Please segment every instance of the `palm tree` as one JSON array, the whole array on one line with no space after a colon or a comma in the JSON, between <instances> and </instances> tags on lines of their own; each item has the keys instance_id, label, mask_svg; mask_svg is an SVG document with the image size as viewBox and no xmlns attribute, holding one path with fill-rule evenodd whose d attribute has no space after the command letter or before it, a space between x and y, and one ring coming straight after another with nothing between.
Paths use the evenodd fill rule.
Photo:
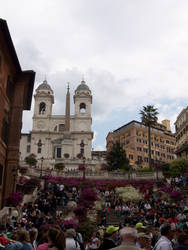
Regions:
<instances>
[{"instance_id":1,"label":"palm tree","mask_svg":"<svg viewBox=\"0 0 188 250\"><path fill-rule=\"evenodd\" d=\"M143 124L148 127L148 141L149 157L149 167L150 171L152 171L151 156L151 127L155 125L156 124L158 119L157 115L159 114L157 110L158 109L151 105L146 105L148 106L143 106L143 110L140 110L141 119Z\"/></svg>"}]
</instances>

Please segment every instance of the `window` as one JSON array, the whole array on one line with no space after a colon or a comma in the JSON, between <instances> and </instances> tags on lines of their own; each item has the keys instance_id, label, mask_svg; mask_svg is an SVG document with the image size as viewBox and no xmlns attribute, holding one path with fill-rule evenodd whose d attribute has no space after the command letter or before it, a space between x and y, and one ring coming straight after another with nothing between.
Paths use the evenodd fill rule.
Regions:
<instances>
[{"instance_id":1,"label":"window","mask_svg":"<svg viewBox=\"0 0 188 250\"><path fill-rule=\"evenodd\" d=\"M59 147L57 147L56 152L56 156L57 158L61 158L61 148Z\"/></svg>"},{"instance_id":2,"label":"window","mask_svg":"<svg viewBox=\"0 0 188 250\"><path fill-rule=\"evenodd\" d=\"M39 154L41 154L42 150L41 146L40 148L39 146L37 152Z\"/></svg>"},{"instance_id":3,"label":"window","mask_svg":"<svg viewBox=\"0 0 188 250\"><path fill-rule=\"evenodd\" d=\"M147 140L143 140L143 143L146 144L147 144Z\"/></svg>"},{"instance_id":4,"label":"window","mask_svg":"<svg viewBox=\"0 0 188 250\"><path fill-rule=\"evenodd\" d=\"M137 151L140 152L142 151L142 148L141 147L137 147Z\"/></svg>"},{"instance_id":5,"label":"window","mask_svg":"<svg viewBox=\"0 0 188 250\"><path fill-rule=\"evenodd\" d=\"M41 102L39 106L39 114L44 114L46 110L46 104L43 102Z\"/></svg>"},{"instance_id":6,"label":"window","mask_svg":"<svg viewBox=\"0 0 188 250\"><path fill-rule=\"evenodd\" d=\"M138 156L137 160L138 158L138 162L142 162L142 156Z\"/></svg>"},{"instance_id":7,"label":"window","mask_svg":"<svg viewBox=\"0 0 188 250\"><path fill-rule=\"evenodd\" d=\"M38 147L37 152L40 154L42 151L42 144L41 139L40 139L37 144Z\"/></svg>"},{"instance_id":8,"label":"window","mask_svg":"<svg viewBox=\"0 0 188 250\"><path fill-rule=\"evenodd\" d=\"M129 159L132 160L133 160L133 155L131 154L129 154Z\"/></svg>"},{"instance_id":9,"label":"window","mask_svg":"<svg viewBox=\"0 0 188 250\"><path fill-rule=\"evenodd\" d=\"M8 124L5 119L4 117L3 121L2 130L2 139L7 146L8 142L8 133L9 127L8 129Z\"/></svg>"},{"instance_id":10,"label":"window","mask_svg":"<svg viewBox=\"0 0 188 250\"><path fill-rule=\"evenodd\" d=\"M137 142L140 143L141 143L141 139L137 138Z\"/></svg>"},{"instance_id":11,"label":"window","mask_svg":"<svg viewBox=\"0 0 188 250\"><path fill-rule=\"evenodd\" d=\"M148 149L147 148L143 148L143 150L146 154L148 151Z\"/></svg>"},{"instance_id":12,"label":"window","mask_svg":"<svg viewBox=\"0 0 188 250\"><path fill-rule=\"evenodd\" d=\"M144 157L144 162L148 162L149 161L147 157Z\"/></svg>"},{"instance_id":13,"label":"window","mask_svg":"<svg viewBox=\"0 0 188 250\"><path fill-rule=\"evenodd\" d=\"M63 132L65 129L65 125L63 124L59 124L59 132Z\"/></svg>"},{"instance_id":14,"label":"window","mask_svg":"<svg viewBox=\"0 0 188 250\"><path fill-rule=\"evenodd\" d=\"M156 151L156 155L159 156L160 156L160 152Z\"/></svg>"},{"instance_id":15,"label":"window","mask_svg":"<svg viewBox=\"0 0 188 250\"><path fill-rule=\"evenodd\" d=\"M80 113L85 113L86 111L86 104L85 103L81 103L80 106Z\"/></svg>"},{"instance_id":16,"label":"window","mask_svg":"<svg viewBox=\"0 0 188 250\"><path fill-rule=\"evenodd\" d=\"M27 142L30 143L31 141L31 134L28 134L27 137Z\"/></svg>"},{"instance_id":17,"label":"window","mask_svg":"<svg viewBox=\"0 0 188 250\"><path fill-rule=\"evenodd\" d=\"M31 149L30 145L27 145L27 151L25 152L30 153L30 149Z\"/></svg>"}]
</instances>

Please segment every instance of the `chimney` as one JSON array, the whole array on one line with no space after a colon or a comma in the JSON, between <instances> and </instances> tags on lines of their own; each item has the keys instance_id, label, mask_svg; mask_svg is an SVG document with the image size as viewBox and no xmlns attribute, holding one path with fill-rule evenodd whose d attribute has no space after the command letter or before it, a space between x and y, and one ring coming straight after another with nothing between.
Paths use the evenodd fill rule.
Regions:
<instances>
[{"instance_id":1,"label":"chimney","mask_svg":"<svg viewBox=\"0 0 188 250\"><path fill-rule=\"evenodd\" d=\"M170 120L163 120L162 123L166 128L168 131L171 131L170 122Z\"/></svg>"}]
</instances>

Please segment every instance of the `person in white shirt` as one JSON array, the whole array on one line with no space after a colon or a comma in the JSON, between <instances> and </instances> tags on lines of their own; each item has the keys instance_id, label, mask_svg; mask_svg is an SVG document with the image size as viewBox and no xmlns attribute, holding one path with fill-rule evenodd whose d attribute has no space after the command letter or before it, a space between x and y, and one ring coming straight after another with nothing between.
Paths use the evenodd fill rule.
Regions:
<instances>
[{"instance_id":1,"label":"person in white shirt","mask_svg":"<svg viewBox=\"0 0 188 250\"><path fill-rule=\"evenodd\" d=\"M171 226L170 224L164 224L161 228L161 235L160 239L159 239L154 247L154 250L173 250L171 239L172 240L174 236L174 231L172 231Z\"/></svg>"},{"instance_id":2,"label":"person in white shirt","mask_svg":"<svg viewBox=\"0 0 188 250\"><path fill-rule=\"evenodd\" d=\"M62 184L60 184L59 189L61 191L65 190L64 189L64 185Z\"/></svg>"},{"instance_id":3,"label":"person in white shirt","mask_svg":"<svg viewBox=\"0 0 188 250\"><path fill-rule=\"evenodd\" d=\"M71 229L67 229L65 234L66 238L66 250L80 250L80 246L78 241L76 241L76 232L72 227Z\"/></svg>"},{"instance_id":4,"label":"person in white shirt","mask_svg":"<svg viewBox=\"0 0 188 250\"><path fill-rule=\"evenodd\" d=\"M151 205L149 203L145 203L144 207L145 207L146 210L150 210L151 209Z\"/></svg>"}]
</instances>

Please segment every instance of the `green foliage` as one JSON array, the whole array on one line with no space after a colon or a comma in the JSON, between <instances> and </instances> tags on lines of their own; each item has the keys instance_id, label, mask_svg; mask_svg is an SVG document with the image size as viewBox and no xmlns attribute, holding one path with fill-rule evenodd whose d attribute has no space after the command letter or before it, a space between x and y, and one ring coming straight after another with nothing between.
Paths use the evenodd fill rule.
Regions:
<instances>
[{"instance_id":1,"label":"green foliage","mask_svg":"<svg viewBox=\"0 0 188 250\"><path fill-rule=\"evenodd\" d=\"M146 167L142 168L138 168L138 170L136 171L141 172L151 172L150 168ZM154 169L151 170L154 171Z\"/></svg>"},{"instance_id":2,"label":"green foliage","mask_svg":"<svg viewBox=\"0 0 188 250\"><path fill-rule=\"evenodd\" d=\"M155 124L156 124L158 119L157 116L159 114L157 110L157 108L155 108L155 107L151 105L146 105L148 106L143 106L143 110L140 110L141 119L143 124L145 124L145 125L150 127Z\"/></svg>"},{"instance_id":3,"label":"green foliage","mask_svg":"<svg viewBox=\"0 0 188 250\"><path fill-rule=\"evenodd\" d=\"M125 150L121 147L119 140L118 142L114 143L112 147L112 149L107 155L107 159L106 157L107 163L110 167L111 170L115 170L120 169L129 170L130 166L129 164L129 160L127 159Z\"/></svg>"},{"instance_id":4,"label":"green foliage","mask_svg":"<svg viewBox=\"0 0 188 250\"><path fill-rule=\"evenodd\" d=\"M150 171L152 171L151 154L151 132L150 128L157 123L158 117L157 118L158 113L157 108L151 105L146 105L148 106L143 106L143 110L140 110L141 120L144 125L148 127L148 151L149 165Z\"/></svg>"},{"instance_id":5,"label":"green foliage","mask_svg":"<svg viewBox=\"0 0 188 250\"><path fill-rule=\"evenodd\" d=\"M54 167L56 168L54 169L60 170L60 171L64 169L65 167L64 163L56 163Z\"/></svg>"},{"instance_id":6,"label":"green foliage","mask_svg":"<svg viewBox=\"0 0 188 250\"><path fill-rule=\"evenodd\" d=\"M186 172L188 171L188 159L184 158L178 158L176 159L171 162L170 163L170 175L173 176L178 176L182 175Z\"/></svg>"},{"instance_id":7,"label":"green foliage","mask_svg":"<svg viewBox=\"0 0 188 250\"><path fill-rule=\"evenodd\" d=\"M166 163L163 165L162 172L165 177L170 177L171 176L170 169L170 163Z\"/></svg>"},{"instance_id":8,"label":"green foliage","mask_svg":"<svg viewBox=\"0 0 188 250\"><path fill-rule=\"evenodd\" d=\"M27 164L30 166L35 166L37 162L36 156L33 154L30 155L25 158L26 165Z\"/></svg>"}]
</instances>

